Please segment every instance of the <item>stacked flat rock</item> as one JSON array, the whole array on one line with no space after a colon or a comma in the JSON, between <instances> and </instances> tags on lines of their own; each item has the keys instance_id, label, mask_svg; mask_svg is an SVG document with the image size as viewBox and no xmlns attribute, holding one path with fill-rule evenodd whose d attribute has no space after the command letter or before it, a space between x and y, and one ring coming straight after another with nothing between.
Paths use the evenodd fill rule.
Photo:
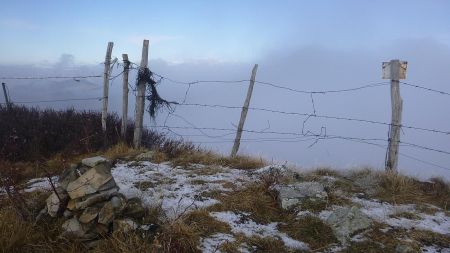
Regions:
<instances>
[{"instance_id":1,"label":"stacked flat rock","mask_svg":"<svg viewBox=\"0 0 450 253\"><path fill-rule=\"evenodd\" d=\"M105 158L98 156L89 158L83 159L80 164L72 165L67 169L63 173L60 177L55 191L47 198L45 211L52 217L63 216L67 219L62 226L64 231L63 235L68 237L89 240L95 240L105 234L115 230L119 230L126 232L132 229L136 229L139 225L134 221L141 219L144 214L144 209L139 199L135 198L127 200L125 196L119 193L119 189L111 173L112 162Z\"/></svg>"}]
</instances>

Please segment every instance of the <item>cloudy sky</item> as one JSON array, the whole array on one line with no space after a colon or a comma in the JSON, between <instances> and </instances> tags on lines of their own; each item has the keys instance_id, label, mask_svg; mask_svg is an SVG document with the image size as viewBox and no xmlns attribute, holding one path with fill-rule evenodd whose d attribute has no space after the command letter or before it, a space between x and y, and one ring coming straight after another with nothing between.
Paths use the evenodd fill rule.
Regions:
<instances>
[{"instance_id":1,"label":"cloudy sky","mask_svg":"<svg viewBox=\"0 0 450 253\"><path fill-rule=\"evenodd\" d=\"M114 41L113 57L120 57L122 53L128 53L132 61L139 63L142 39L150 39L150 70L173 79L185 81L206 80L234 80L249 79L253 64L259 63L257 80L270 82L301 90L330 90L351 88L386 81L381 78L381 62L393 59L408 60L408 72L406 82L444 91L450 91L450 22L448 18L450 2L445 1L175 1L47 1L2 1L0 23L0 76L101 75L107 41ZM384 163L386 143L378 141L376 146L344 140L321 140L313 145L314 140L270 133L259 134L245 133L240 152L260 156L269 160L294 163L301 167L331 166L341 168L368 166L381 169ZM386 122L390 122L390 91L388 85L346 93L306 95L256 84L250 106L291 112L310 113L357 118ZM387 139L387 126L334 120L308 119L304 127L305 117L250 111L244 128L257 131L301 133L302 130L317 133L326 128L327 134L350 137ZM101 79L87 79L82 81L66 80L34 80L28 81L6 80L12 99L18 102L71 98L98 97L102 94ZM450 131L448 113L450 106L450 96L439 94L402 85L401 91L404 102L403 123L406 125ZM203 83L189 87L163 80L159 88L162 96L168 100L190 103L242 106L248 83L226 84ZM175 112L168 117L167 112L161 112L155 120L145 119L145 124L157 128L161 125L234 129L239 120L240 110L177 106ZM419 177L440 176L450 178L450 155L433 151L401 146L400 170ZM175 137L179 135L203 146L227 154L232 147L233 131L173 129L169 134ZM450 136L403 128L401 141L450 152ZM27 104L43 107L63 108L72 106L79 109L100 109L100 101L72 102ZM114 112L121 108L121 76L111 83L110 107ZM134 105L133 93L130 93L130 105ZM113 73L120 73L120 69L114 68ZM130 107L130 116L135 109Z\"/></svg>"}]
</instances>

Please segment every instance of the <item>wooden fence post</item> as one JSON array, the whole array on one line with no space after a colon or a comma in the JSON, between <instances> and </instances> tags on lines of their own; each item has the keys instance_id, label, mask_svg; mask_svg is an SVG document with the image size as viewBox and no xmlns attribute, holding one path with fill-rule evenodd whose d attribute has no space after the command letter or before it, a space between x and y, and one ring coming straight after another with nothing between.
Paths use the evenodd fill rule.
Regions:
<instances>
[{"instance_id":1,"label":"wooden fence post","mask_svg":"<svg viewBox=\"0 0 450 253\"><path fill-rule=\"evenodd\" d=\"M144 112L145 104L145 96L146 84L144 80L141 80L137 85L137 90L135 110L135 125L133 141L134 147L137 148L141 146L142 137L143 121ZM140 67L139 72L144 70L148 65L148 51L149 43L148 39L143 41L142 55Z\"/></svg>"},{"instance_id":2,"label":"wooden fence post","mask_svg":"<svg viewBox=\"0 0 450 253\"><path fill-rule=\"evenodd\" d=\"M406 77L407 62L396 60L392 60L389 62L383 62L383 79L391 79L391 97L392 115L390 128L389 133L389 143L387 153L387 157L385 169L387 171L397 171L398 163L398 155L399 149L400 137L402 114L402 110L403 102L400 95L400 79L405 79Z\"/></svg>"},{"instance_id":3,"label":"wooden fence post","mask_svg":"<svg viewBox=\"0 0 450 253\"><path fill-rule=\"evenodd\" d=\"M242 136L243 127L245 122L251 97L252 95L253 88L255 81L256 74L258 66L258 64L255 64L252 71L250 82L245 102L241 112L241 115L236 135L233 147L231 153L231 157L235 157L239 149L241 136Z\"/></svg>"},{"instance_id":4,"label":"wooden fence post","mask_svg":"<svg viewBox=\"0 0 450 253\"><path fill-rule=\"evenodd\" d=\"M6 84L2 82L2 86L5 99L6 107L7 105L8 111L11 107L11 105L8 95L6 88Z\"/></svg>"},{"instance_id":5,"label":"wooden fence post","mask_svg":"<svg viewBox=\"0 0 450 253\"><path fill-rule=\"evenodd\" d=\"M128 86L128 80L129 72L130 62L128 59L128 55L126 54L122 54L123 61L124 65L123 80L123 97L122 114L121 131L122 141L126 141L127 124L128 120L128 95L129 91Z\"/></svg>"},{"instance_id":6,"label":"wooden fence post","mask_svg":"<svg viewBox=\"0 0 450 253\"><path fill-rule=\"evenodd\" d=\"M111 57L113 46L113 42L109 42L107 48L104 65L104 72L103 93L103 99L102 118L101 116L102 124L102 129L104 134L105 142L104 144L106 145L106 133L107 125L106 127L107 115L108 103L109 83L109 77L110 69Z\"/></svg>"}]
</instances>

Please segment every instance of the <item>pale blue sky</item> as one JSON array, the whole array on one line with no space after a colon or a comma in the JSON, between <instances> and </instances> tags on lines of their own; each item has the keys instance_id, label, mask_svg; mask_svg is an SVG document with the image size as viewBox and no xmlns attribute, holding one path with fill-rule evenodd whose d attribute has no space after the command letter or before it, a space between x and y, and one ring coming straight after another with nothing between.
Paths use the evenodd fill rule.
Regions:
<instances>
[{"instance_id":1,"label":"pale blue sky","mask_svg":"<svg viewBox=\"0 0 450 253\"><path fill-rule=\"evenodd\" d=\"M143 38L150 39L150 70L178 80L239 80L248 78L254 63L259 64L256 80L272 82L301 90L331 90L355 87L381 80L381 62L397 58L408 61L407 82L449 92L450 72L450 0L414 0L396 1L390 0L236 1L95 1L0 0L0 76L101 75L107 42L114 41L113 56L121 58L121 53L128 53L131 61L139 62ZM239 152L262 156L268 160L293 162L303 167L329 165L340 168L367 165L377 168L384 167L385 149L341 141L323 140L310 149L308 143L243 142ZM352 93L315 96L315 107L319 114L360 118L385 122L390 122L390 91L388 85ZM102 96L102 79L90 79L83 83L67 80L10 80L6 81L13 101L29 101ZM447 96L402 86L401 91L404 102L403 124L449 131L448 111L450 101ZM254 88L251 105L263 108L312 113L311 97L274 90L259 85ZM206 85L189 88L188 102L240 106L245 97L247 86L238 87ZM387 127L326 120L309 119L308 130L319 132L322 126L327 126L327 133L346 136L387 139ZM240 115L239 111L230 111L179 107L176 111L198 127L232 127L236 125ZM252 111L248 116L245 128L256 130L269 128L275 131L299 132L304 118L256 113ZM450 137L404 129L400 140L450 151ZM423 177L438 175L450 179L450 170L435 167L401 156L399 170ZM406 147L400 147L405 154L450 168L450 156ZM166 81L158 88L162 97L172 101L184 101L187 89ZM111 84L109 106L111 111L121 112L122 90L119 77ZM187 138L208 148L227 154L231 147L231 142L207 143L218 140L200 136ZM102 107L99 101L81 103L73 102L62 103L32 104L44 107L60 108L71 107L98 110ZM185 122L173 116L168 118L168 125L185 126ZM133 116L134 96L130 93L129 116ZM154 123L160 124L166 120L166 112L162 112ZM262 137L245 133L243 138ZM114 67L113 74L120 73L120 69ZM179 134L201 134L186 131ZM150 125L150 120L146 117L145 124ZM135 71L129 80L135 80ZM211 130L210 135L219 134Z\"/></svg>"},{"instance_id":2,"label":"pale blue sky","mask_svg":"<svg viewBox=\"0 0 450 253\"><path fill-rule=\"evenodd\" d=\"M107 41L115 41L114 55L119 56L126 51L133 58L139 58L141 39L148 38L151 42L150 58L159 58L174 62L184 62L193 60L232 61L255 61L271 51L288 49L309 45L319 45L327 48L349 49L377 50L395 41L421 38L432 39L444 44L450 45L450 1L439 0L427 1L381 1L377 0L327 1L126 1L55 1L41 0L37 1L1 0L0 7L2 14L0 18L0 63L35 63L43 61L55 62L62 53L72 54L79 63L94 63L103 61Z\"/></svg>"}]
</instances>

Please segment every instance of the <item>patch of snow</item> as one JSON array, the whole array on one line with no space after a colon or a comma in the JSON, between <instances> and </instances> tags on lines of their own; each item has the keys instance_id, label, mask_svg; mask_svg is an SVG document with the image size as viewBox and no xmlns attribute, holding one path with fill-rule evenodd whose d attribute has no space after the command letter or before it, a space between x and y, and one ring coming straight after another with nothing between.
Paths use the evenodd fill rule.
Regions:
<instances>
[{"instance_id":1,"label":"patch of snow","mask_svg":"<svg viewBox=\"0 0 450 253\"><path fill-rule=\"evenodd\" d=\"M421 252L426 253L450 253L450 248L440 248L436 246L426 246L421 248Z\"/></svg>"},{"instance_id":2,"label":"patch of snow","mask_svg":"<svg viewBox=\"0 0 450 253\"><path fill-rule=\"evenodd\" d=\"M216 233L209 237L205 238L202 239L200 243L199 249L203 252L207 253L211 252L215 252L219 253L222 251L218 250L221 245L227 242L234 242L235 238L231 235L222 233Z\"/></svg>"},{"instance_id":3,"label":"patch of snow","mask_svg":"<svg viewBox=\"0 0 450 253\"><path fill-rule=\"evenodd\" d=\"M306 243L298 241L288 236L288 235L277 230L278 222L270 223L266 225L262 224L259 224L242 214L237 214L233 212L228 211L226 212L213 212L209 214L218 220L229 224L233 233L241 233L248 237L256 236L263 237L269 237L278 238L282 240L286 247L294 249L306 250L309 249Z\"/></svg>"},{"instance_id":4,"label":"patch of snow","mask_svg":"<svg viewBox=\"0 0 450 253\"><path fill-rule=\"evenodd\" d=\"M24 190L24 192L43 191L47 191L51 190L51 186L50 183L46 177L42 177L44 178L37 178L29 180L26 184L26 186ZM57 176L53 176L51 179L54 185L57 186L59 177Z\"/></svg>"},{"instance_id":5,"label":"patch of snow","mask_svg":"<svg viewBox=\"0 0 450 253\"><path fill-rule=\"evenodd\" d=\"M275 171L282 172L280 173L287 171L287 167L284 165L270 165L263 167L254 171L254 173L259 174L270 173Z\"/></svg>"},{"instance_id":6,"label":"patch of snow","mask_svg":"<svg viewBox=\"0 0 450 253\"><path fill-rule=\"evenodd\" d=\"M310 216L314 216L316 215L308 210L302 211L304 210L300 211L297 213L297 217L301 218Z\"/></svg>"},{"instance_id":7,"label":"patch of snow","mask_svg":"<svg viewBox=\"0 0 450 253\"><path fill-rule=\"evenodd\" d=\"M362 206L361 211L376 221L387 224L393 227L401 227L407 229L416 229L432 231L439 234L450 235L450 218L443 212L438 212L433 215L422 213L416 213L415 205L392 205L388 203L374 200L368 200L356 198L351 198L352 201ZM402 217L389 217L402 212L412 212L417 214L422 219L409 219Z\"/></svg>"},{"instance_id":8,"label":"patch of snow","mask_svg":"<svg viewBox=\"0 0 450 253\"><path fill-rule=\"evenodd\" d=\"M252 178L243 170L232 169L225 167L221 167L216 174L208 175L196 174L196 170L205 168L206 166L196 164L185 169L181 167L171 167L168 163L156 164L149 162L141 162L138 166L131 163L116 164L112 170L112 174L119 188L121 193L128 197L140 197L146 206L150 206L161 205L165 213L168 218L174 218L190 210L207 207L220 202L215 199L201 196L202 194L213 191L219 191L224 192L231 190L222 186L223 182L230 182L239 187L243 185L243 182L249 182ZM138 184L143 182L151 182L152 186L146 189L140 189ZM201 180L205 182L204 184L192 184L196 180Z\"/></svg>"}]
</instances>

